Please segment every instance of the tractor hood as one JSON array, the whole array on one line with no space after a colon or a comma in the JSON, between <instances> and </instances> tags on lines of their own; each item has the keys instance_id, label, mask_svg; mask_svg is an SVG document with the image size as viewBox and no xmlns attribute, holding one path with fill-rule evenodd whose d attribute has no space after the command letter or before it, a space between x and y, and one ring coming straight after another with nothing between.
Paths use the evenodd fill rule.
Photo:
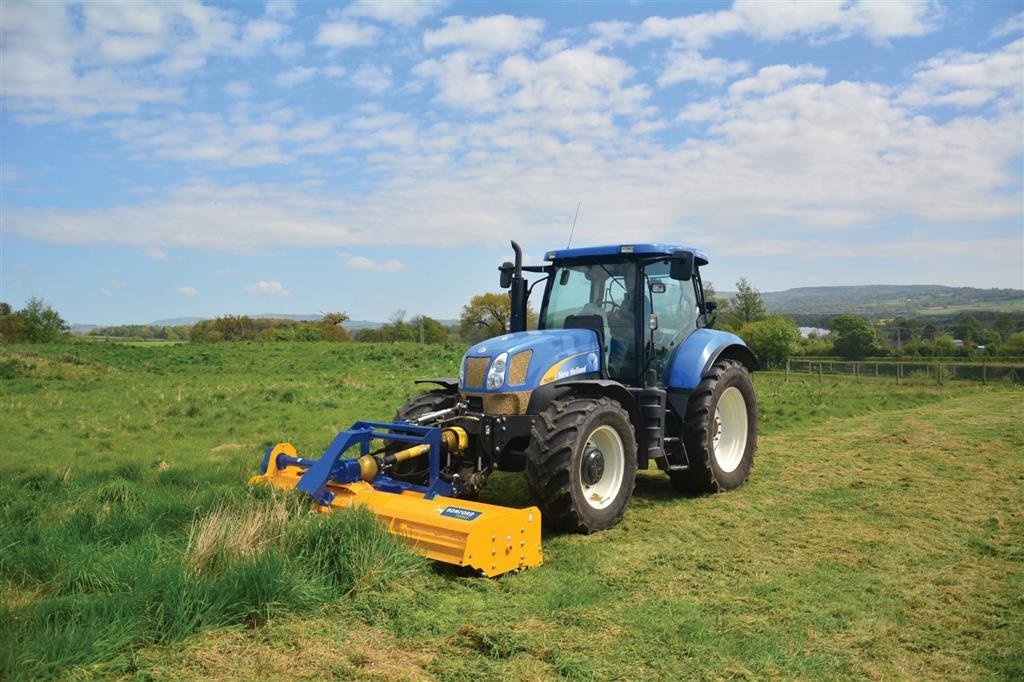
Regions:
<instances>
[{"instance_id":1,"label":"tractor hood","mask_svg":"<svg viewBox=\"0 0 1024 682\"><path fill-rule=\"evenodd\" d=\"M474 392L529 391L539 386L567 377L600 372L600 352L596 333L586 329L559 329L518 332L489 339L476 344L464 355L460 372L460 390Z\"/></svg>"}]
</instances>

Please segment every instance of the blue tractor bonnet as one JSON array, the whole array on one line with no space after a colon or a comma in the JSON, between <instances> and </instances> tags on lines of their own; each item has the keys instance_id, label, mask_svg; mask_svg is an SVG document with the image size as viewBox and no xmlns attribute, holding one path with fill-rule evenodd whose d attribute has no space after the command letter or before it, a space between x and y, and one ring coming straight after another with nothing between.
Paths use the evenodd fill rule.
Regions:
<instances>
[{"instance_id":1,"label":"blue tractor bonnet","mask_svg":"<svg viewBox=\"0 0 1024 682\"><path fill-rule=\"evenodd\" d=\"M542 384L575 375L600 371L600 351L596 333L586 329L550 329L512 333L484 340L471 347L463 357L460 375L460 388L476 391L494 392L531 390ZM488 358L486 375L491 370L499 356L505 355L506 372L516 356L526 352L531 352L524 382L512 383L513 378L509 375L500 387L488 389L485 381L483 386L466 386L467 361L477 358Z\"/></svg>"}]
</instances>

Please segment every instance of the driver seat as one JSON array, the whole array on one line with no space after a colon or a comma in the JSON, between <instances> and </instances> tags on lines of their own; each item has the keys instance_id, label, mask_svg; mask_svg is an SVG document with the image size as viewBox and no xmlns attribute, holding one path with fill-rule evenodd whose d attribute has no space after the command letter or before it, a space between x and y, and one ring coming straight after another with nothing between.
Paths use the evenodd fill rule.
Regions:
<instances>
[{"instance_id":1,"label":"driver seat","mask_svg":"<svg viewBox=\"0 0 1024 682\"><path fill-rule=\"evenodd\" d=\"M597 303L589 302L576 313L566 317L563 325L563 329L591 329L596 332L604 361L603 366L606 372L608 367L610 329L606 313L602 306Z\"/></svg>"}]
</instances>

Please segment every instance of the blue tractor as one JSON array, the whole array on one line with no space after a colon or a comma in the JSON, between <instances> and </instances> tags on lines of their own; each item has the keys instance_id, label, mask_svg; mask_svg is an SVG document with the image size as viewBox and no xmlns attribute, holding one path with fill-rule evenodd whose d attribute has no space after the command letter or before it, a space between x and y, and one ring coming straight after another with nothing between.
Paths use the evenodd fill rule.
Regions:
<instances>
[{"instance_id":1,"label":"blue tractor","mask_svg":"<svg viewBox=\"0 0 1024 682\"><path fill-rule=\"evenodd\" d=\"M680 493L699 494L729 490L744 483L752 467L758 432L756 398L749 372L760 368L755 356L739 336L708 328L716 303L705 299L699 268L709 262L702 250L683 246L640 244L565 249L546 253L547 265L523 266L521 247L512 242L516 260L500 266L501 287L510 289L511 308L509 333L474 344L463 357L459 378L420 379L439 388L413 397L398 411L395 421L425 426L459 426L469 434L469 448L442 461L441 475L458 497L474 498L492 471L525 471L528 487L548 528L587 533L608 528L620 521L633 493L636 472L654 462ZM422 485L428 478L423 464L414 460L395 467L392 476ZM536 285L544 284L536 330L527 330L527 299ZM539 276L529 284L523 273Z\"/></svg>"}]
</instances>

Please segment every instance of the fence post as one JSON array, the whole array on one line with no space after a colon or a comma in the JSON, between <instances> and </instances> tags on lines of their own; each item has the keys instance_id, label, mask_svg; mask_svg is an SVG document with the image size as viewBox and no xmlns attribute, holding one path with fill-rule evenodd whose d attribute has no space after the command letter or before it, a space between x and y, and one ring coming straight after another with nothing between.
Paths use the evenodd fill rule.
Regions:
<instances>
[{"instance_id":1,"label":"fence post","mask_svg":"<svg viewBox=\"0 0 1024 682\"><path fill-rule=\"evenodd\" d=\"M875 366L875 376L878 377L879 375L879 365L876 361Z\"/></svg>"},{"instance_id":2,"label":"fence post","mask_svg":"<svg viewBox=\"0 0 1024 682\"><path fill-rule=\"evenodd\" d=\"M941 363L937 362L936 363L935 367L936 371L936 375L937 385L941 385L942 381L941 380Z\"/></svg>"},{"instance_id":3,"label":"fence post","mask_svg":"<svg viewBox=\"0 0 1024 682\"><path fill-rule=\"evenodd\" d=\"M982 366L982 379L983 385L987 385L987 368L985 363L983 363Z\"/></svg>"},{"instance_id":4,"label":"fence post","mask_svg":"<svg viewBox=\"0 0 1024 682\"><path fill-rule=\"evenodd\" d=\"M896 382L897 385L899 385L902 372L902 363L897 363Z\"/></svg>"},{"instance_id":5,"label":"fence post","mask_svg":"<svg viewBox=\"0 0 1024 682\"><path fill-rule=\"evenodd\" d=\"M818 372L818 374L819 384L823 383L822 382L822 370L823 362L819 361Z\"/></svg>"},{"instance_id":6,"label":"fence post","mask_svg":"<svg viewBox=\"0 0 1024 682\"><path fill-rule=\"evenodd\" d=\"M860 376L859 367L859 363L855 362L854 365L855 382L859 382Z\"/></svg>"},{"instance_id":7,"label":"fence post","mask_svg":"<svg viewBox=\"0 0 1024 682\"><path fill-rule=\"evenodd\" d=\"M786 360L785 375L785 381L787 381L788 383L790 371L790 360L788 359Z\"/></svg>"}]
</instances>

